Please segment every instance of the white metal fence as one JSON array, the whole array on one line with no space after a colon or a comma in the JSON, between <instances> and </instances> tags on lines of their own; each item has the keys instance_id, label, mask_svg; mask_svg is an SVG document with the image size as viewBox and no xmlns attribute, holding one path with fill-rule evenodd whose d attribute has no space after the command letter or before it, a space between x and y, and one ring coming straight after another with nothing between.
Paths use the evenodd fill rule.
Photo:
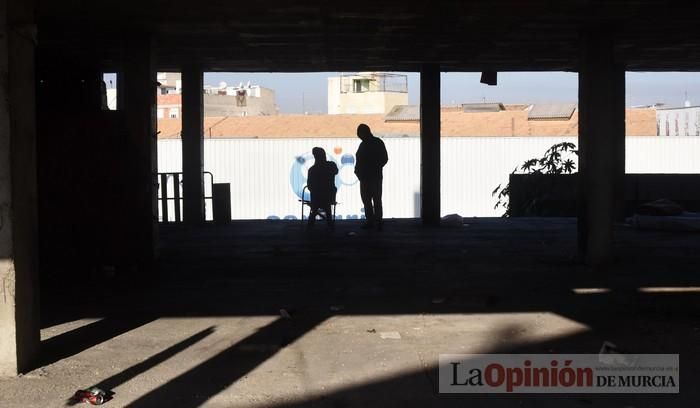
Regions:
<instances>
[{"instance_id":1,"label":"white metal fence","mask_svg":"<svg viewBox=\"0 0 700 408\"><path fill-rule=\"evenodd\" d=\"M360 140L353 138L293 139L207 139L204 144L205 170L213 173L215 183L231 183L233 219L299 218L300 213L298 195L305 182L306 171L313 162L310 150L316 146L323 147L331 160L335 160L340 170L336 184L339 185L337 214L343 218L361 218L363 213L358 184L353 172L354 154ZM496 186L507 182L509 173L528 159L540 156L553 144L563 141L576 142L576 138L554 137L450 137L441 139L442 164L441 207L442 214L458 213L463 216L499 216L502 212L493 208L495 201L491 193ZM420 144L418 138L384 138L390 159L384 171L384 213L387 218L419 217L420 211L419 203L420 185ZM627 137L626 167L627 173L700 173L700 137ZM159 173L181 171L181 140L160 140L158 144Z\"/></svg>"}]
</instances>

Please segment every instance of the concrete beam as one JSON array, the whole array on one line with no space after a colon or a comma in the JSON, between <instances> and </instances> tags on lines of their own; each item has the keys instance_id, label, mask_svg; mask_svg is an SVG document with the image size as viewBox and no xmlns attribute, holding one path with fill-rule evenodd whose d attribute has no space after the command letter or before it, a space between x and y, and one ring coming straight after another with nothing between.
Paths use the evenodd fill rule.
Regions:
<instances>
[{"instance_id":1,"label":"concrete beam","mask_svg":"<svg viewBox=\"0 0 700 408\"><path fill-rule=\"evenodd\" d=\"M579 76L579 203L578 230L579 250L585 262L593 266L606 264L612 261L614 253L613 236L613 225L615 220L621 216L624 200L625 148L625 111L624 107L625 87L625 66L615 59L613 35L605 29L595 29L584 33L582 37Z\"/></svg>"},{"instance_id":2,"label":"concrete beam","mask_svg":"<svg viewBox=\"0 0 700 408\"><path fill-rule=\"evenodd\" d=\"M184 208L183 221L189 224L201 224L205 221L204 200L204 182L203 178L204 162L203 153L204 149L203 140L203 73L200 67L196 65L189 65L182 68L182 130L183 192Z\"/></svg>"},{"instance_id":3,"label":"concrete beam","mask_svg":"<svg viewBox=\"0 0 700 408\"><path fill-rule=\"evenodd\" d=\"M427 64L422 66L420 78L420 129L421 151L421 217L424 225L440 225L440 195L441 191L440 160L440 67L436 64Z\"/></svg>"},{"instance_id":4,"label":"concrete beam","mask_svg":"<svg viewBox=\"0 0 700 408\"><path fill-rule=\"evenodd\" d=\"M33 22L33 1L0 0L0 286L0 372L2 376L13 375L30 370L38 357L40 340L37 223L37 199L35 83L35 48L36 28Z\"/></svg>"},{"instance_id":5,"label":"concrete beam","mask_svg":"<svg viewBox=\"0 0 700 408\"><path fill-rule=\"evenodd\" d=\"M132 171L129 180L138 187L134 190L136 203L134 207L135 213L131 215L135 223L135 229L138 233L136 247L138 261L145 267L157 257L158 228L157 183L156 84L156 72L150 36L132 34L127 37L127 52L123 72L123 107L125 111L129 145L128 152L135 156L127 159L132 161Z\"/></svg>"}]
</instances>

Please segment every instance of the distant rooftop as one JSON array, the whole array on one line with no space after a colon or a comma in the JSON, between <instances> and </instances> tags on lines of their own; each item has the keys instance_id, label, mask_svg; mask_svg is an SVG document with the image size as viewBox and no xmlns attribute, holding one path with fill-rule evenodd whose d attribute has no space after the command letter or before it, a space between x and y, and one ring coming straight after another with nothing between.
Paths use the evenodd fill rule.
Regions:
<instances>
[{"instance_id":1,"label":"distant rooftop","mask_svg":"<svg viewBox=\"0 0 700 408\"><path fill-rule=\"evenodd\" d=\"M417 137L420 133L420 120L407 120L416 117L418 106L402 105L398 117L406 120L388 120L384 114L295 115L235 117L205 117L204 138L355 138L357 126L361 123L368 124L375 135L385 137ZM529 120L529 111L507 109L496 112L465 112L442 109L441 114L441 137L504 137L553 136L576 137L578 133L578 113L574 111L569 119L553 120ZM656 109L626 109L626 134L632 136L656 136ZM181 130L180 119L166 119L158 120L159 138L179 138Z\"/></svg>"},{"instance_id":2,"label":"distant rooftop","mask_svg":"<svg viewBox=\"0 0 700 408\"><path fill-rule=\"evenodd\" d=\"M385 117L385 121L389 122L396 121L420 121L420 110L419 105L395 105L391 110Z\"/></svg>"},{"instance_id":3,"label":"distant rooftop","mask_svg":"<svg viewBox=\"0 0 700 408\"><path fill-rule=\"evenodd\" d=\"M501 111L506 110L505 106L501 103L466 103L462 105L463 112L467 113L490 112L497 112Z\"/></svg>"},{"instance_id":4,"label":"distant rooftop","mask_svg":"<svg viewBox=\"0 0 700 408\"><path fill-rule=\"evenodd\" d=\"M672 107L668 106L657 106L656 109L659 110L674 110L691 109L695 109L700 108L700 105L693 105L689 106L676 106Z\"/></svg>"}]
</instances>

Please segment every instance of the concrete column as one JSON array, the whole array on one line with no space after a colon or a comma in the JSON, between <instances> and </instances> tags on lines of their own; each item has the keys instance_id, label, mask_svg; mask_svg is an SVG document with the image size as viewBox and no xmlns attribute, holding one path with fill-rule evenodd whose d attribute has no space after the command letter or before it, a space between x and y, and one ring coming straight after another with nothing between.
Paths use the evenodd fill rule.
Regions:
<instances>
[{"instance_id":1,"label":"concrete column","mask_svg":"<svg viewBox=\"0 0 700 408\"><path fill-rule=\"evenodd\" d=\"M147 34L136 34L128 36L125 62L123 72L123 105L125 112L129 146L127 152L130 157L124 160L132 160L127 180L135 185L130 189L133 193L133 218L137 261L145 267L157 257L158 228L157 189L156 80L156 74L151 39Z\"/></svg>"},{"instance_id":2,"label":"concrete column","mask_svg":"<svg viewBox=\"0 0 700 408\"><path fill-rule=\"evenodd\" d=\"M441 179L440 174L440 72L438 64L426 64L421 68L420 83L420 127L421 149L421 216L424 225L440 225L440 195L441 191L440 184Z\"/></svg>"},{"instance_id":3,"label":"concrete column","mask_svg":"<svg viewBox=\"0 0 700 408\"><path fill-rule=\"evenodd\" d=\"M38 356L40 339L37 225L37 201L35 83L35 48L36 28L33 22L33 1L0 0L0 334L0 376L13 375L30 370Z\"/></svg>"},{"instance_id":4,"label":"concrete column","mask_svg":"<svg viewBox=\"0 0 700 408\"><path fill-rule=\"evenodd\" d=\"M205 221L204 202L204 187L203 172L204 168L203 145L203 74L201 68L195 64L182 67L182 133L183 189L184 208L183 221L189 224L201 224Z\"/></svg>"},{"instance_id":5,"label":"concrete column","mask_svg":"<svg viewBox=\"0 0 700 408\"><path fill-rule=\"evenodd\" d=\"M624 198L625 150L625 110L624 106L625 84L625 66L615 60L613 35L605 29L595 29L584 33L582 38L579 74L579 203L578 228L579 250L586 263L594 266L609 263L613 257L613 223L620 215Z\"/></svg>"}]
</instances>

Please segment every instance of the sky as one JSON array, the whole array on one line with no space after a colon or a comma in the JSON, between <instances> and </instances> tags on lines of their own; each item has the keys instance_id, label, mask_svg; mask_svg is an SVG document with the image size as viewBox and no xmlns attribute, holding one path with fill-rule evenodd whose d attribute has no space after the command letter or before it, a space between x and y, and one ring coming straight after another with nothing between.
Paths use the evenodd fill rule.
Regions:
<instances>
[{"instance_id":1,"label":"sky","mask_svg":"<svg viewBox=\"0 0 700 408\"><path fill-rule=\"evenodd\" d=\"M516 73L498 73L498 86L489 86L479 83L480 73L443 73L441 79L441 97L443 105L453 105L472 102L532 103L555 102L576 102L578 89L577 73L557 72L520 72ZM229 86L248 82L275 90L277 102L281 113L327 113L327 77L339 75L330 71L322 73L205 73L204 84L215 85L225 81ZM659 73L630 73L626 74L626 106L645 105L664 103L671 106L682 106L687 98L694 105L700 105L700 73L673 72ZM405 73L408 77L409 104L417 104L419 100L419 73Z\"/></svg>"}]
</instances>

